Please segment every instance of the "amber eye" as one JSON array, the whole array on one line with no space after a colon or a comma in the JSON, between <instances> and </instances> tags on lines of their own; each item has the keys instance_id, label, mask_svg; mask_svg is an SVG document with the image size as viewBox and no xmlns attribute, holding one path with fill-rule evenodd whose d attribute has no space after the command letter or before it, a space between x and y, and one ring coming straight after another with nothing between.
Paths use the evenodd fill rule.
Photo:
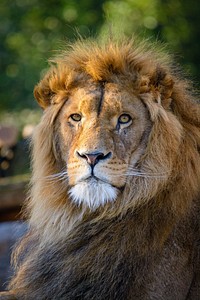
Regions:
<instances>
[{"instance_id":1,"label":"amber eye","mask_svg":"<svg viewBox=\"0 0 200 300\"><path fill-rule=\"evenodd\" d=\"M82 117L81 116L80 114L73 114L69 117L74 121L76 122L80 122Z\"/></svg>"},{"instance_id":2,"label":"amber eye","mask_svg":"<svg viewBox=\"0 0 200 300\"><path fill-rule=\"evenodd\" d=\"M130 115L126 114L123 114L119 117L118 122L121 124L125 124L129 123L132 119Z\"/></svg>"}]
</instances>

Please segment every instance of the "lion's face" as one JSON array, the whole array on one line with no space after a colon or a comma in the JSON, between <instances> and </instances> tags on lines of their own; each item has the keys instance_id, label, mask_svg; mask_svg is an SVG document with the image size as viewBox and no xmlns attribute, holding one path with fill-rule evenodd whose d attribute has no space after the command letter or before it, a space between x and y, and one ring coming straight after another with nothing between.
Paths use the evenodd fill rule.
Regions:
<instances>
[{"instance_id":1,"label":"lion's face","mask_svg":"<svg viewBox=\"0 0 200 300\"><path fill-rule=\"evenodd\" d=\"M105 84L105 86L93 83L88 83L72 91L68 99L62 109L57 120L60 134L60 144L61 154L68 176L69 193L71 197L78 205L85 204L91 208L89 209L94 209L108 202L113 202L123 190L126 184L127 179L135 170L137 163L144 151L148 130L151 126L151 122L146 108L142 101L122 86L112 83Z\"/></svg>"}]
</instances>

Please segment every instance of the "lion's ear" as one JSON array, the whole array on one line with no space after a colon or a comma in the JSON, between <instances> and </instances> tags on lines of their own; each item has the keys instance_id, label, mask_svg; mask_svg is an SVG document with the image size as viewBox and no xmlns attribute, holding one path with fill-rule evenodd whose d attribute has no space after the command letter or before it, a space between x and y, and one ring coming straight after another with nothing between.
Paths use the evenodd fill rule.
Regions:
<instances>
[{"instance_id":1,"label":"lion's ear","mask_svg":"<svg viewBox=\"0 0 200 300\"><path fill-rule=\"evenodd\" d=\"M154 75L151 80L151 87L152 91L155 96L155 100L159 100L162 106L167 109L170 106L171 102L171 97L173 90L174 82L172 76L160 67L158 66L155 71Z\"/></svg>"},{"instance_id":2,"label":"lion's ear","mask_svg":"<svg viewBox=\"0 0 200 300\"><path fill-rule=\"evenodd\" d=\"M141 90L144 94L145 93L147 92L152 94L153 95L153 99L160 104L166 109L168 109L171 103L171 96L173 92L174 81L173 80L172 76L160 67L158 66L154 72L149 76L145 75L142 79L141 86Z\"/></svg>"},{"instance_id":3,"label":"lion's ear","mask_svg":"<svg viewBox=\"0 0 200 300\"><path fill-rule=\"evenodd\" d=\"M54 94L53 90L52 90L50 82L51 82L52 74L52 72L48 72L45 77L35 86L34 91L34 96L40 106L44 109L46 109L51 103L52 98Z\"/></svg>"}]
</instances>

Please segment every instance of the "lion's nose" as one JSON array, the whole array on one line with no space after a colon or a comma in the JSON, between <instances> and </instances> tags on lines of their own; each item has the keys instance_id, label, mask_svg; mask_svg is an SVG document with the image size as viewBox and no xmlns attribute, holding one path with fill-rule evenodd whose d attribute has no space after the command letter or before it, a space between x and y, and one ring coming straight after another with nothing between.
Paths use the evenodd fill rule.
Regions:
<instances>
[{"instance_id":1,"label":"lion's nose","mask_svg":"<svg viewBox=\"0 0 200 300\"><path fill-rule=\"evenodd\" d=\"M81 153L77 151L77 155L83 159L85 159L89 165L94 167L99 161L105 160L111 157L111 152L109 152L106 154L105 154L102 152L97 152L85 153Z\"/></svg>"}]
</instances>

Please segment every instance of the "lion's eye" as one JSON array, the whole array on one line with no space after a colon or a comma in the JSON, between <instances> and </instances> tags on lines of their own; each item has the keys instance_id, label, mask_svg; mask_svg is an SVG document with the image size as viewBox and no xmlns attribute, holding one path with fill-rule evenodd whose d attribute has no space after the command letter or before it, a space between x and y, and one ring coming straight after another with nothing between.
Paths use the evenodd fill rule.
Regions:
<instances>
[{"instance_id":1,"label":"lion's eye","mask_svg":"<svg viewBox=\"0 0 200 300\"><path fill-rule=\"evenodd\" d=\"M73 114L69 117L74 121L76 122L80 122L82 117L81 116L80 114Z\"/></svg>"},{"instance_id":2,"label":"lion's eye","mask_svg":"<svg viewBox=\"0 0 200 300\"><path fill-rule=\"evenodd\" d=\"M126 114L123 114L119 117L118 122L121 124L125 124L129 123L132 119L130 115Z\"/></svg>"}]
</instances>

